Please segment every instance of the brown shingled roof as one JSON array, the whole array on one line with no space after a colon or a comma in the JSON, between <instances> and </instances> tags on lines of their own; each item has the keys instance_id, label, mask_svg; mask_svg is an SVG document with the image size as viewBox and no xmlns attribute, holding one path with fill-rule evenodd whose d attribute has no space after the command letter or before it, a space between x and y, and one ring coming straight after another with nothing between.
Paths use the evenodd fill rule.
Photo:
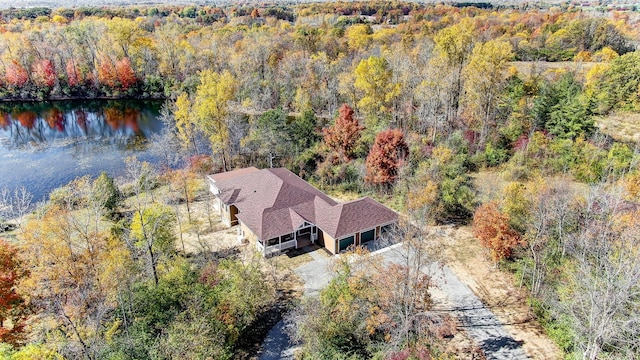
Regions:
<instances>
[{"instance_id":1,"label":"brown shingled roof","mask_svg":"<svg viewBox=\"0 0 640 360\"><path fill-rule=\"evenodd\" d=\"M332 237L339 238L359 232L372 229L377 226L384 225L397 221L398 215L393 211L376 201L368 197L365 197L360 199L334 206L332 210L338 216L331 217L331 230L324 230L329 232Z\"/></svg>"},{"instance_id":2,"label":"brown shingled roof","mask_svg":"<svg viewBox=\"0 0 640 360\"><path fill-rule=\"evenodd\" d=\"M234 178L240 176L255 172L260 170L254 167L249 167L247 168L243 168L235 170L224 172L208 176L210 179L217 183L218 182Z\"/></svg>"},{"instance_id":3,"label":"brown shingled roof","mask_svg":"<svg viewBox=\"0 0 640 360\"><path fill-rule=\"evenodd\" d=\"M220 191L219 197L226 205L235 205L239 211L237 216L259 239L267 239L291 233L297 229L306 221L314 224L333 237L337 238L396 221L397 214L374 200L367 197L343 204L339 204L288 170L283 168L257 170L253 167L229 172L234 174L223 173L209 176Z\"/></svg>"}]
</instances>

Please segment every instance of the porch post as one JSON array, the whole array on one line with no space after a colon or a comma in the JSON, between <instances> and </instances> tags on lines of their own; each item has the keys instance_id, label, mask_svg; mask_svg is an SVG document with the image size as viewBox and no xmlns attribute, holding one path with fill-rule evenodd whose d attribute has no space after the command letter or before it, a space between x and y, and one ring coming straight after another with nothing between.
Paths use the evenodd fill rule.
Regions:
<instances>
[{"instance_id":1,"label":"porch post","mask_svg":"<svg viewBox=\"0 0 640 360\"><path fill-rule=\"evenodd\" d=\"M279 251L281 252L282 251L281 244L281 240L282 236L279 236Z\"/></svg>"},{"instance_id":2,"label":"porch post","mask_svg":"<svg viewBox=\"0 0 640 360\"><path fill-rule=\"evenodd\" d=\"M294 235L295 245L296 249L298 249L297 236L297 230L294 230Z\"/></svg>"}]
</instances>

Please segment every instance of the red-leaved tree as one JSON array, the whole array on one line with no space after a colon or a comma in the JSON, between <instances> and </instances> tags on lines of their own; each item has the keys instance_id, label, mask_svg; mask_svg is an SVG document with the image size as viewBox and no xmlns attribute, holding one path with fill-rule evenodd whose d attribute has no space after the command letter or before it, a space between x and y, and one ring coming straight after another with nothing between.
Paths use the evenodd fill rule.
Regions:
<instances>
[{"instance_id":1,"label":"red-leaved tree","mask_svg":"<svg viewBox=\"0 0 640 360\"><path fill-rule=\"evenodd\" d=\"M395 182L398 176L398 171L408 153L408 147L405 141L402 131L398 129L388 129L378 134L366 160L366 168L367 174L364 181L376 185L390 186Z\"/></svg>"},{"instance_id":2,"label":"red-leaved tree","mask_svg":"<svg viewBox=\"0 0 640 360\"><path fill-rule=\"evenodd\" d=\"M479 207L474 213L473 222L473 235L480 240L481 245L490 250L492 259L496 262L500 260L511 256L513 248L522 243L521 237L519 233L510 227L509 217L505 214L501 213L495 202L488 202Z\"/></svg>"},{"instance_id":3,"label":"red-leaved tree","mask_svg":"<svg viewBox=\"0 0 640 360\"><path fill-rule=\"evenodd\" d=\"M10 62L6 67L5 79L8 84L17 87L23 87L29 79L28 74L24 67L14 60L15 61Z\"/></svg>"},{"instance_id":4,"label":"red-leaved tree","mask_svg":"<svg viewBox=\"0 0 640 360\"><path fill-rule=\"evenodd\" d=\"M78 85L83 81L83 77L82 73L80 69L73 60L74 59L69 59L66 64L67 84L72 87Z\"/></svg>"},{"instance_id":5,"label":"red-leaved tree","mask_svg":"<svg viewBox=\"0 0 640 360\"><path fill-rule=\"evenodd\" d=\"M17 258L17 249L13 246L0 238L0 342L4 342L15 345L20 343L23 339L26 316L26 311L23 298L16 291L15 287L18 281L24 277L25 273L22 269Z\"/></svg>"},{"instance_id":6,"label":"red-leaved tree","mask_svg":"<svg viewBox=\"0 0 640 360\"><path fill-rule=\"evenodd\" d=\"M201 155L195 155L189 158L189 165L190 169L203 178L206 178L207 175L214 172L214 163L212 157L208 155L203 154Z\"/></svg>"},{"instance_id":7,"label":"red-leaved tree","mask_svg":"<svg viewBox=\"0 0 640 360\"><path fill-rule=\"evenodd\" d=\"M36 86L41 87L48 87L50 88L54 86L57 75L54 65L52 61L48 59L36 60L32 65L32 76L33 82Z\"/></svg>"},{"instance_id":8,"label":"red-leaved tree","mask_svg":"<svg viewBox=\"0 0 640 360\"><path fill-rule=\"evenodd\" d=\"M347 161L351 160L353 157L357 143L360 138L362 129L364 129L353 116L354 112L353 109L346 104L343 104L339 111L339 115L332 126L323 129L324 142L328 146L341 158Z\"/></svg>"}]
</instances>

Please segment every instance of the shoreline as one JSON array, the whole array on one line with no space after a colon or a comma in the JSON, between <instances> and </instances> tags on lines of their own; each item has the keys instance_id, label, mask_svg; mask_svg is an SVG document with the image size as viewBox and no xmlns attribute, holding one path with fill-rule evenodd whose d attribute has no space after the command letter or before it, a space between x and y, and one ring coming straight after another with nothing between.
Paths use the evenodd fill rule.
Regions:
<instances>
[{"instance_id":1,"label":"shoreline","mask_svg":"<svg viewBox=\"0 0 640 360\"><path fill-rule=\"evenodd\" d=\"M85 100L89 101L96 100L165 100L170 99L170 97L164 96L153 96L145 97L125 96L124 97L118 96L99 96L93 97L71 96L67 96L63 97L50 97L42 99L27 99L5 98L0 98L0 103L22 103L26 102L33 103L49 102L68 101L78 101Z\"/></svg>"}]
</instances>

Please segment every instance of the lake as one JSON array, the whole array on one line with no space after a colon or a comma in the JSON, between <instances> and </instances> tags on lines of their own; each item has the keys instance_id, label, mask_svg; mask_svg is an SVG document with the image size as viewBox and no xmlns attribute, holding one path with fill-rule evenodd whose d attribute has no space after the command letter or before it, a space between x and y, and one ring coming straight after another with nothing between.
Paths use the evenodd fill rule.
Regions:
<instances>
[{"instance_id":1,"label":"lake","mask_svg":"<svg viewBox=\"0 0 640 360\"><path fill-rule=\"evenodd\" d=\"M163 125L158 116L163 101L115 100L65 101L0 104L0 188L7 186L11 189L24 185L34 196L34 201L46 199L50 191L67 183L79 176L90 175L94 178L103 171L114 177L122 176L125 157L135 155L137 159L157 163L159 158L151 153L150 136L161 132Z\"/></svg>"}]
</instances>

